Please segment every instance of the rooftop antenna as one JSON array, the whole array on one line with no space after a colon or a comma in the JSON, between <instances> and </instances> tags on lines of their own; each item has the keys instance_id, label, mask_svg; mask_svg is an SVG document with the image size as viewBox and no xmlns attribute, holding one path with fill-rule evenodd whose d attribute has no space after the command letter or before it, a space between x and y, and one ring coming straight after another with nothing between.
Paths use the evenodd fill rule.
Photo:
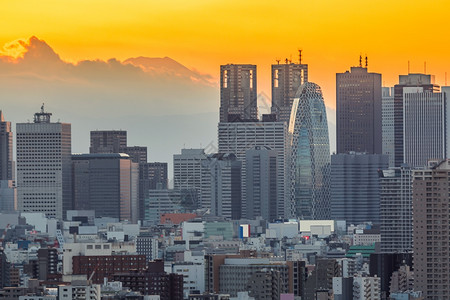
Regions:
<instances>
[{"instance_id":1,"label":"rooftop antenna","mask_svg":"<svg viewBox=\"0 0 450 300\"><path fill-rule=\"evenodd\" d=\"M408 74L410 74L410 62L408 59Z\"/></svg>"},{"instance_id":2,"label":"rooftop antenna","mask_svg":"<svg viewBox=\"0 0 450 300\"><path fill-rule=\"evenodd\" d=\"M277 64L279 65L280 63L280 59L276 59Z\"/></svg>"},{"instance_id":3,"label":"rooftop antenna","mask_svg":"<svg viewBox=\"0 0 450 300\"><path fill-rule=\"evenodd\" d=\"M288 64L288 60L289 62L288 58L285 58L285 64Z\"/></svg>"},{"instance_id":4,"label":"rooftop antenna","mask_svg":"<svg viewBox=\"0 0 450 300\"><path fill-rule=\"evenodd\" d=\"M302 64L302 50L300 49L298 49L299 55L299 64Z\"/></svg>"},{"instance_id":5,"label":"rooftop antenna","mask_svg":"<svg viewBox=\"0 0 450 300\"><path fill-rule=\"evenodd\" d=\"M44 113L44 103L42 103L41 109L41 113Z\"/></svg>"},{"instance_id":6,"label":"rooftop antenna","mask_svg":"<svg viewBox=\"0 0 450 300\"><path fill-rule=\"evenodd\" d=\"M365 59L365 67L367 70L368 66L368 58L366 54Z\"/></svg>"},{"instance_id":7,"label":"rooftop antenna","mask_svg":"<svg viewBox=\"0 0 450 300\"><path fill-rule=\"evenodd\" d=\"M360 55L359 60L359 67L362 67L362 55Z\"/></svg>"}]
</instances>

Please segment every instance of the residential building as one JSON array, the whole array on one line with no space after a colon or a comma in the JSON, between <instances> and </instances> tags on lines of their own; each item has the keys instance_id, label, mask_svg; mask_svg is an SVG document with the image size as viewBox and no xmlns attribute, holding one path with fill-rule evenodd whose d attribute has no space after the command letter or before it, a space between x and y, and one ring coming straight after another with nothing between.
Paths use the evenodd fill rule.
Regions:
<instances>
[{"instance_id":1,"label":"residential building","mask_svg":"<svg viewBox=\"0 0 450 300\"><path fill-rule=\"evenodd\" d=\"M377 300L381 299L380 286L380 278L376 277L367 277L357 276L353 278L353 300Z\"/></svg>"},{"instance_id":2,"label":"residential building","mask_svg":"<svg viewBox=\"0 0 450 300\"><path fill-rule=\"evenodd\" d=\"M337 153L348 153L349 151L362 152L366 152L369 154L382 154L382 117L381 74L368 72L367 64L363 68L361 63L359 67L351 67L350 71L336 74L336 121Z\"/></svg>"},{"instance_id":3,"label":"residential building","mask_svg":"<svg viewBox=\"0 0 450 300\"><path fill-rule=\"evenodd\" d=\"M220 122L229 122L233 120L258 120L257 103L257 86L256 65L240 64L229 64L220 66Z\"/></svg>"},{"instance_id":4,"label":"residential building","mask_svg":"<svg viewBox=\"0 0 450 300\"><path fill-rule=\"evenodd\" d=\"M412 185L411 168L405 165L401 167L395 168L390 168L386 170L378 170L380 181L380 227L381 239L380 250L385 253L404 252L412 251Z\"/></svg>"},{"instance_id":5,"label":"residential building","mask_svg":"<svg viewBox=\"0 0 450 300\"><path fill-rule=\"evenodd\" d=\"M257 217L261 217L265 220L271 221L277 218L277 203L279 202L277 198L277 170L277 151L273 150L269 147L265 146L256 146L246 151L246 186L247 208L246 217L249 219L254 219Z\"/></svg>"},{"instance_id":6,"label":"residential building","mask_svg":"<svg viewBox=\"0 0 450 300\"><path fill-rule=\"evenodd\" d=\"M450 159L439 161L429 161L427 168L423 170L414 170L413 175L413 247L414 269L414 290L424 292L424 299L447 299L450 297L448 292L450 288L449 275L449 266L450 256L448 250L448 243L450 237L448 225L450 221L450 198L448 193L450 186Z\"/></svg>"},{"instance_id":7,"label":"residential building","mask_svg":"<svg viewBox=\"0 0 450 300\"><path fill-rule=\"evenodd\" d=\"M277 116L277 121L289 123L293 102L297 91L302 84L308 81L308 64L297 63L293 63L286 60L286 64L272 64L272 105L271 112Z\"/></svg>"},{"instance_id":8,"label":"residential building","mask_svg":"<svg viewBox=\"0 0 450 300\"><path fill-rule=\"evenodd\" d=\"M101 298L101 286L98 284L91 284L87 281L76 281L69 285L64 285L58 286L58 293L59 299L75 300L79 299L100 300Z\"/></svg>"},{"instance_id":9,"label":"residential building","mask_svg":"<svg viewBox=\"0 0 450 300\"><path fill-rule=\"evenodd\" d=\"M158 259L158 251L159 247L158 244L158 239L155 237L142 235L138 235L136 239L136 243L137 253L141 255L145 255L147 261L152 261Z\"/></svg>"},{"instance_id":10,"label":"residential building","mask_svg":"<svg viewBox=\"0 0 450 300\"><path fill-rule=\"evenodd\" d=\"M292 136L291 169L291 173L292 185L291 190L295 214L295 216L305 219L327 220L330 216L330 152L327 117L325 105L321 89L316 83L306 82L298 90L292 107L291 122L289 126L289 132Z\"/></svg>"},{"instance_id":11,"label":"residential building","mask_svg":"<svg viewBox=\"0 0 450 300\"><path fill-rule=\"evenodd\" d=\"M72 209L71 181L71 124L67 123L52 123L50 120L52 114L44 111L44 106L42 106L41 111L34 114L34 123L19 123L16 125L17 137L17 187L18 209L23 212L40 212L45 213L48 218L52 218L63 219L64 215L66 211Z\"/></svg>"},{"instance_id":12,"label":"residential building","mask_svg":"<svg viewBox=\"0 0 450 300\"><path fill-rule=\"evenodd\" d=\"M331 156L331 177L333 178L331 186L331 219L336 220L344 220L349 224L361 224L365 222L380 223L380 204L379 181L378 169L380 170L388 168L388 156L379 154L356 153L354 152L347 154L335 154Z\"/></svg>"}]
</instances>

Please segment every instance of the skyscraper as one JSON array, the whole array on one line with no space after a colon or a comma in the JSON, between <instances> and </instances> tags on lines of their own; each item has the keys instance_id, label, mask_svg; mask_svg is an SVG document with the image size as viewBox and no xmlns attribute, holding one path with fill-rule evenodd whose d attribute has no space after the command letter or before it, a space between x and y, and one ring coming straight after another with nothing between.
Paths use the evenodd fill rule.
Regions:
<instances>
[{"instance_id":1,"label":"skyscraper","mask_svg":"<svg viewBox=\"0 0 450 300\"><path fill-rule=\"evenodd\" d=\"M450 198L448 193L450 186L450 159L440 161L430 161L426 170L418 170L413 172L413 247L414 269L414 289L418 291L423 291L425 299L448 299L450 286L449 277L449 267L450 259L449 248L450 232L449 228L450 216Z\"/></svg>"},{"instance_id":2,"label":"skyscraper","mask_svg":"<svg viewBox=\"0 0 450 300\"><path fill-rule=\"evenodd\" d=\"M18 209L23 212L43 212L49 217L61 219L63 218L67 210L72 209L71 186L71 124L67 123L52 123L50 120L52 114L44 111L44 106L42 106L41 111L34 114L34 123L18 123L16 127L17 133L17 183Z\"/></svg>"},{"instance_id":3,"label":"skyscraper","mask_svg":"<svg viewBox=\"0 0 450 300\"><path fill-rule=\"evenodd\" d=\"M90 131L90 153L123 153L125 148L127 147L127 132L122 130L99 130L95 131Z\"/></svg>"},{"instance_id":4,"label":"skyscraper","mask_svg":"<svg viewBox=\"0 0 450 300\"><path fill-rule=\"evenodd\" d=\"M143 146L128 146L123 148L121 152L129 155L133 162L140 164L144 164L147 163L147 147Z\"/></svg>"},{"instance_id":5,"label":"skyscraper","mask_svg":"<svg viewBox=\"0 0 450 300\"><path fill-rule=\"evenodd\" d=\"M367 67L359 67L352 67L350 72L340 73L336 73L336 113L337 147L337 153L347 153L350 151L361 152L365 152L369 154L382 154L382 119L381 74L368 72Z\"/></svg>"},{"instance_id":6,"label":"skyscraper","mask_svg":"<svg viewBox=\"0 0 450 300\"><path fill-rule=\"evenodd\" d=\"M394 143L394 87L383 87L382 90L382 154L389 155L389 166L392 167L395 165L394 161L395 157L394 154L395 150Z\"/></svg>"},{"instance_id":7,"label":"skyscraper","mask_svg":"<svg viewBox=\"0 0 450 300\"><path fill-rule=\"evenodd\" d=\"M159 190L163 189L164 190L168 188L168 164L160 162L153 162L149 163L143 163L139 164L139 208L140 218L142 221L145 217L145 198L148 193L148 190Z\"/></svg>"},{"instance_id":8,"label":"skyscraper","mask_svg":"<svg viewBox=\"0 0 450 300\"><path fill-rule=\"evenodd\" d=\"M277 152L277 217L283 217L288 218L292 216L292 210L290 188L290 169L289 162L290 144L288 129L286 122L229 122L227 123L219 123L218 128L218 145L219 153L231 153L235 154L238 160L242 162L242 193L243 211L246 212L246 158L245 160L246 151L256 146L268 147Z\"/></svg>"},{"instance_id":9,"label":"skyscraper","mask_svg":"<svg viewBox=\"0 0 450 300\"><path fill-rule=\"evenodd\" d=\"M286 60L286 64L276 64L272 65L272 114L277 114L277 121L289 123L289 120L295 95L300 86L304 83L308 81L308 65L299 63L290 63Z\"/></svg>"},{"instance_id":10,"label":"skyscraper","mask_svg":"<svg viewBox=\"0 0 450 300\"><path fill-rule=\"evenodd\" d=\"M5 121L4 116L2 111L0 109L0 180L14 180L14 175L13 177L14 172L13 153L13 134L11 130L11 122Z\"/></svg>"},{"instance_id":11,"label":"skyscraper","mask_svg":"<svg viewBox=\"0 0 450 300\"><path fill-rule=\"evenodd\" d=\"M112 217L121 220L126 220L136 223L138 219L138 193L139 173L138 164L132 162L131 158L127 154L105 153L97 153L93 154L76 154L72 156L73 168L73 195L74 205L76 209L87 210L95 210L96 217Z\"/></svg>"},{"instance_id":12,"label":"skyscraper","mask_svg":"<svg viewBox=\"0 0 450 300\"><path fill-rule=\"evenodd\" d=\"M386 253L395 253L410 252L412 248L412 175L411 167L405 166L378 171L380 178L380 232L381 236L380 251Z\"/></svg>"},{"instance_id":13,"label":"skyscraper","mask_svg":"<svg viewBox=\"0 0 450 300\"><path fill-rule=\"evenodd\" d=\"M246 151L246 173L246 189L247 208L246 217L250 219L260 216L265 220L272 221L278 217L277 212L277 156L277 151L273 150L269 147L256 146Z\"/></svg>"},{"instance_id":14,"label":"skyscraper","mask_svg":"<svg viewBox=\"0 0 450 300\"><path fill-rule=\"evenodd\" d=\"M256 65L250 65L246 64L242 65L229 64L220 66L220 122L228 122L234 120L254 120L258 119L257 108L257 88Z\"/></svg>"},{"instance_id":15,"label":"skyscraper","mask_svg":"<svg viewBox=\"0 0 450 300\"><path fill-rule=\"evenodd\" d=\"M428 92L439 92L439 86L434 84L434 75L416 74L409 74L407 75L399 75L399 84L394 86L394 152L394 162L396 167L401 166L404 162L404 94L413 92L415 93L419 92L423 93Z\"/></svg>"},{"instance_id":16,"label":"skyscraper","mask_svg":"<svg viewBox=\"0 0 450 300\"><path fill-rule=\"evenodd\" d=\"M194 189L199 191L201 188L201 175L202 161L207 159L205 152L204 154L204 149L182 149L180 154L174 154L173 157L174 188L176 190L181 190Z\"/></svg>"},{"instance_id":17,"label":"skyscraper","mask_svg":"<svg viewBox=\"0 0 450 300\"><path fill-rule=\"evenodd\" d=\"M229 219L238 220L241 218L242 212L241 174L242 164L234 154L226 154L218 153L209 155L206 160L202 161L202 173L201 194L202 208L210 208L211 215L224 217Z\"/></svg>"},{"instance_id":18,"label":"skyscraper","mask_svg":"<svg viewBox=\"0 0 450 300\"><path fill-rule=\"evenodd\" d=\"M331 156L331 218L335 220L345 220L349 224L360 224L366 222L380 223L380 203L379 180L378 170L388 168L388 156L379 154L371 154L351 152L347 154L335 154Z\"/></svg>"},{"instance_id":19,"label":"skyscraper","mask_svg":"<svg viewBox=\"0 0 450 300\"><path fill-rule=\"evenodd\" d=\"M4 116L2 111L0 109L0 211L6 212L7 211L13 211L17 208L16 197L16 191L14 183L14 168L15 168L13 160L13 134L11 130L11 122L5 121Z\"/></svg>"},{"instance_id":20,"label":"skyscraper","mask_svg":"<svg viewBox=\"0 0 450 300\"><path fill-rule=\"evenodd\" d=\"M292 184L292 193L294 201L296 216L305 219L329 219L330 215L330 153L328 129L326 110L321 89L316 83L306 82L298 90L293 104L289 131L292 136L292 156L291 160Z\"/></svg>"},{"instance_id":21,"label":"skyscraper","mask_svg":"<svg viewBox=\"0 0 450 300\"><path fill-rule=\"evenodd\" d=\"M404 163L414 167L424 167L429 159L444 159L450 156L449 149L447 147L449 137L447 137L450 132L449 116L447 111L450 104L450 99L447 98L445 93L421 92L412 92L416 89L420 91L420 88L405 89L403 95L404 99L403 114Z\"/></svg>"}]
</instances>

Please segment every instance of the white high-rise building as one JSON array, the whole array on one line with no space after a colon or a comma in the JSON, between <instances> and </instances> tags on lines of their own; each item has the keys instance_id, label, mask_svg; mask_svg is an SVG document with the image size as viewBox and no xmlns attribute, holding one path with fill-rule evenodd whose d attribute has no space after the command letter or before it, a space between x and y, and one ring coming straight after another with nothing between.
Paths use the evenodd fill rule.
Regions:
<instances>
[{"instance_id":1,"label":"white high-rise building","mask_svg":"<svg viewBox=\"0 0 450 300\"><path fill-rule=\"evenodd\" d=\"M181 154L173 154L174 190L180 190L195 189L200 191L201 187L201 177L202 161L208 159L203 149L181 149Z\"/></svg>"},{"instance_id":2,"label":"white high-rise building","mask_svg":"<svg viewBox=\"0 0 450 300\"><path fill-rule=\"evenodd\" d=\"M42 106L41 112L34 114L34 123L18 123L16 128L17 136L17 187L18 209L23 212L40 212L45 213L47 217L51 217L62 219L66 210L72 209L71 192L71 124L67 123L50 123L51 113L44 112L44 106Z\"/></svg>"},{"instance_id":3,"label":"white high-rise building","mask_svg":"<svg viewBox=\"0 0 450 300\"><path fill-rule=\"evenodd\" d=\"M382 90L382 154L389 155L389 166L392 167L395 165L395 158L394 151L395 153L394 141L395 143L394 134L394 87L383 87Z\"/></svg>"},{"instance_id":4,"label":"white high-rise building","mask_svg":"<svg viewBox=\"0 0 450 300\"><path fill-rule=\"evenodd\" d=\"M447 146L448 134L450 131L450 125L448 121L448 115L447 111L450 104L449 100L445 93L424 92L422 87L413 87L409 88L404 88L403 117L403 134L404 162L412 167L424 167L429 159L444 159L449 157L449 150Z\"/></svg>"},{"instance_id":5,"label":"white high-rise building","mask_svg":"<svg viewBox=\"0 0 450 300\"><path fill-rule=\"evenodd\" d=\"M246 212L246 151L256 146L265 146L277 151L277 217L288 217L292 216L292 210L290 188L290 170L288 161L290 153L288 126L286 122L232 122L228 123L219 123L218 128L218 153L234 153L238 160L242 162L242 211Z\"/></svg>"}]
</instances>

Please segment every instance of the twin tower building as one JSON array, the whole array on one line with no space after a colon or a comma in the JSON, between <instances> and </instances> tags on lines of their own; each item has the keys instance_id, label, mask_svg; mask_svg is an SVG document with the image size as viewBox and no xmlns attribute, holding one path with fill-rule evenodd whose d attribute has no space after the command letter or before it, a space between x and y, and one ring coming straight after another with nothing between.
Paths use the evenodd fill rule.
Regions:
<instances>
[{"instance_id":1,"label":"twin tower building","mask_svg":"<svg viewBox=\"0 0 450 300\"><path fill-rule=\"evenodd\" d=\"M238 65L234 64L222 65L220 71L220 122L218 126L218 153L232 153L241 164L241 192L237 200L230 196L231 209L236 215L230 214L231 219L262 217L267 220L282 218L299 217L303 219L330 219L330 153L328 128L325 104L320 87L316 84L308 81L308 64L287 62L272 65L272 105L270 114L264 114L259 119L257 101L257 74L255 65ZM202 193L201 197L207 201L215 197ZM212 213L217 214L212 205Z\"/></svg>"}]
</instances>

